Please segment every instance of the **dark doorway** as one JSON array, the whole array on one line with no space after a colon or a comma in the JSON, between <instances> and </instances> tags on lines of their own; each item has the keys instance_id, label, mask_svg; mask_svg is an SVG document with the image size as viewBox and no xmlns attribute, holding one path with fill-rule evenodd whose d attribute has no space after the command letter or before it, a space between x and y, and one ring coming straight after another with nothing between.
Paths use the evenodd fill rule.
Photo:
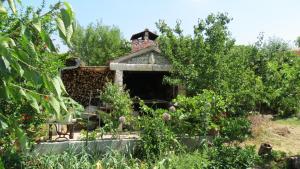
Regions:
<instances>
[{"instance_id":1,"label":"dark doorway","mask_svg":"<svg viewBox=\"0 0 300 169\"><path fill-rule=\"evenodd\" d=\"M177 89L174 87L167 84L163 84L163 79L165 75L168 75L168 72L154 72L128 71L124 71L123 79L123 83L124 83L126 89L128 89L131 97L135 97L136 96L144 100L170 101L175 97L177 93Z\"/></svg>"}]
</instances>

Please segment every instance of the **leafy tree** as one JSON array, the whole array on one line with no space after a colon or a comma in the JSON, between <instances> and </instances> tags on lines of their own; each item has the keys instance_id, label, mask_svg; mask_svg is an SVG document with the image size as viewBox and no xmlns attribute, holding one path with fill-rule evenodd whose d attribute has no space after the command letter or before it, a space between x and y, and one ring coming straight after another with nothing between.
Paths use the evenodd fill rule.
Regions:
<instances>
[{"instance_id":1,"label":"leafy tree","mask_svg":"<svg viewBox=\"0 0 300 169\"><path fill-rule=\"evenodd\" d=\"M27 133L25 125L25 121L31 116L33 120L36 117L46 116L50 114L55 114L57 118L69 112L66 107L63 95L66 93L64 86L58 74L58 62L54 64L52 62L59 58L63 59L64 56L57 54L57 50L54 45L50 37L51 33L56 29L59 33L60 37L71 47L70 39L72 35L74 24L74 14L69 4L60 2L51 7L49 11L44 12L39 9L35 11L31 8L27 8L25 13L19 13L13 0L0 1L0 16L1 20L0 25L0 74L1 78L0 83L0 133L1 135L0 146L10 148L9 151L24 151L28 148ZM10 10L6 8L6 3ZM7 151L3 153L7 156Z\"/></svg>"},{"instance_id":2,"label":"leafy tree","mask_svg":"<svg viewBox=\"0 0 300 169\"><path fill-rule=\"evenodd\" d=\"M205 89L213 91L225 99L227 106L227 111L234 115L238 115L257 110L264 112L270 112L282 115L290 115L299 112L299 71L299 57L296 57L287 44L277 39L272 39L269 43L264 43L262 35L256 45L240 46L234 45L234 40L230 37L230 33L227 26L231 19L225 14L211 14L205 20L201 20L194 27L194 32L193 36L186 36L182 34L183 31L180 26L180 22L178 22L174 29L171 28L162 21L157 22L157 26L162 34L159 39L159 43L162 54L169 58L172 64L173 68L171 76L165 78L166 81L172 84L183 84L186 88L189 95L195 95L203 93Z\"/></svg>"},{"instance_id":3,"label":"leafy tree","mask_svg":"<svg viewBox=\"0 0 300 169\"><path fill-rule=\"evenodd\" d=\"M157 22L157 26L162 34L159 40L161 52L169 58L173 66L172 76L166 80L172 83L180 83L184 84L190 93L198 93L203 89L214 90L221 77L219 71L221 66L220 58L227 54L233 46L234 40L230 38L230 34L227 28L227 24L232 20L225 14L221 14L215 15L211 14L204 20L200 20L197 25L194 26L194 36L184 36L180 27L180 23L178 22L174 30L169 27L162 21Z\"/></svg>"},{"instance_id":4,"label":"leafy tree","mask_svg":"<svg viewBox=\"0 0 300 169\"><path fill-rule=\"evenodd\" d=\"M173 30L162 21L156 24L162 34L159 39L160 48L163 54L168 57L172 64L173 68L171 76L165 78L168 83L183 84L190 95L202 94L203 89L212 90L223 97L228 105L228 111L233 112L238 112L242 111L247 112L254 109L256 104L254 98L257 96L255 90L257 87L257 91L261 90L260 83L260 79L256 77L252 70L248 68L247 58L252 52L252 48L240 46L234 46L234 40L230 37L230 33L227 26L231 19L225 14L211 14L204 20L200 20L197 25L194 26L194 36L187 36L183 35L179 22Z\"/></svg>"},{"instance_id":5,"label":"leafy tree","mask_svg":"<svg viewBox=\"0 0 300 169\"><path fill-rule=\"evenodd\" d=\"M83 61L89 65L103 65L107 64L109 60L118 57L127 53L130 49L128 43L122 36L120 31L118 27L112 26L106 26L99 22L95 24L89 24L86 29L81 26L77 27L71 40L73 44L73 47L71 47L71 53L73 56L81 58Z\"/></svg>"},{"instance_id":6,"label":"leafy tree","mask_svg":"<svg viewBox=\"0 0 300 169\"><path fill-rule=\"evenodd\" d=\"M220 81L216 85L217 90L219 94L226 98L227 107L229 112L236 114L243 114L256 109L257 104L261 101L264 87L261 78L255 74L251 67L251 62L249 56L253 55L253 46L234 46L227 55L224 55L220 60L221 66L219 70L220 74Z\"/></svg>"},{"instance_id":7,"label":"leafy tree","mask_svg":"<svg viewBox=\"0 0 300 169\"><path fill-rule=\"evenodd\" d=\"M271 39L266 43L262 43L262 45L256 47L256 52L253 56L249 62L253 63L252 67L254 72L261 78L264 86L264 91L262 96L262 100L260 105L260 109L264 109L266 111L270 111L274 113L278 113L281 115L289 115L297 113L300 111L299 103L300 95L299 85L300 83L300 58L294 54L288 46L288 44L279 39Z\"/></svg>"},{"instance_id":8,"label":"leafy tree","mask_svg":"<svg viewBox=\"0 0 300 169\"><path fill-rule=\"evenodd\" d=\"M300 36L298 37L297 37L296 41L295 41L297 46L300 47Z\"/></svg>"}]
</instances>

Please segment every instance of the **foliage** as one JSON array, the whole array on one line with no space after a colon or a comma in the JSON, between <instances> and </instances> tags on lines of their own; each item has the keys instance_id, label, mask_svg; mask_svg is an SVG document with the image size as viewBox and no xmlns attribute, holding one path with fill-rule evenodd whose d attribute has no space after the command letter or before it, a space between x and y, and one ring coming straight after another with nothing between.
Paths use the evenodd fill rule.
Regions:
<instances>
[{"instance_id":1,"label":"foliage","mask_svg":"<svg viewBox=\"0 0 300 169\"><path fill-rule=\"evenodd\" d=\"M77 152L76 153L75 149L71 149L58 154L53 153L45 154L42 155L37 153L32 153L34 154L25 156L22 164L22 168L34 169L35 168L59 169L80 169L84 168L89 169L94 169L95 167L95 162L97 158L97 155L92 155L88 153L83 149ZM98 154L98 158L100 158L99 156Z\"/></svg>"},{"instance_id":2,"label":"foliage","mask_svg":"<svg viewBox=\"0 0 300 169\"><path fill-rule=\"evenodd\" d=\"M221 121L221 123L220 136L224 139L228 141L234 141L234 140L238 141L242 141L246 139L251 133L250 128L251 124L249 120L245 118L241 117L229 117L231 118L226 118Z\"/></svg>"},{"instance_id":3,"label":"foliage","mask_svg":"<svg viewBox=\"0 0 300 169\"><path fill-rule=\"evenodd\" d=\"M155 161L141 161L141 159L133 158L130 154L128 155L115 150L108 150L103 156L95 152L88 152L83 149L81 150L71 149L59 154L54 153L42 154L35 153L29 154L23 157L22 168L47 168L51 169L60 168L72 169L81 168L95 168L99 169L104 168L128 169L131 168L135 169L139 168L143 169L150 168L166 169L167 168L181 169L188 168L204 168L210 169L214 168L219 169L227 168L240 169L252 168L261 162L259 157L255 152L253 147L244 147L246 148L236 147L223 146L219 147L207 147L200 151L188 153L184 152L179 154L169 153L155 159Z\"/></svg>"},{"instance_id":4,"label":"foliage","mask_svg":"<svg viewBox=\"0 0 300 169\"><path fill-rule=\"evenodd\" d=\"M125 154L114 150L109 150L103 155L99 154L95 152L87 152L82 146L82 149L78 149L72 148L67 150L62 153L56 154L58 153L39 154L35 152L36 153L29 154L23 157L22 167L30 169L36 168L59 169L80 169L85 168L90 169L108 169L112 168L119 169L131 169L148 168L146 164L144 164L140 161L129 156L125 156Z\"/></svg>"},{"instance_id":5,"label":"foliage","mask_svg":"<svg viewBox=\"0 0 300 169\"><path fill-rule=\"evenodd\" d=\"M131 115L132 111L132 101L128 92L129 91L125 91L117 85L113 84L110 82L106 84L104 89L100 94L101 101L110 106L111 106L112 110L112 115L114 120L119 119L119 117L123 116L127 116Z\"/></svg>"},{"instance_id":6,"label":"foliage","mask_svg":"<svg viewBox=\"0 0 300 169\"><path fill-rule=\"evenodd\" d=\"M211 90L223 97L227 104L227 111L232 115L238 116L256 110L260 112L274 113L283 116L288 116L299 112L299 98L300 92L299 87L300 80L299 76L300 68L300 58L289 48L287 44L277 39L272 39L268 42L264 44L263 35L259 37L258 41L255 45L241 46L234 45L234 40L230 37L230 33L227 26L231 19L225 14L211 14L205 20L201 20L194 27L194 32L193 36L187 35L183 35L179 21L173 30L162 21L157 22L157 26L161 33L159 39L159 43L162 54L168 58L172 64L173 68L170 76L165 78L168 83L175 84L180 84L186 87L188 94L192 96L203 93L203 90Z\"/></svg>"},{"instance_id":7,"label":"foliage","mask_svg":"<svg viewBox=\"0 0 300 169\"><path fill-rule=\"evenodd\" d=\"M98 131L96 130L89 132L85 130L81 130L80 133L80 139L83 140L87 140L91 141L92 140L96 140L99 136L98 135Z\"/></svg>"},{"instance_id":8,"label":"foliage","mask_svg":"<svg viewBox=\"0 0 300 169\"><path fill-rule=\"evenodd\" d=\"M194 36L184 36L180 27L180 23L177 24L174 30L169 27L163 22L161 20L157 25L162 34L159 39L160 48L163 54L171 61L173 68L171 76L166 78L167 82L184 85L190 95L194 95L201 94L205 90L211 90L220 95L221 95L228 105L227 110L233 113L238 112L243 113L253 109L256 103L252 98L256 98L257 96L255 91L261 90L259 85L261 84L260 79L255 77L255 74L244 64L246 63L245 58L252 51L247 48L239 47L234 47L234 41L231 37L227 26L231 19L225 14L211 14L204 20L200 20L197 25L194 26Z\"/></svg>"},{"instance_id":9,"label":"foliage","mask_svg":"<svg viewBox=\"0 0 300 169\"><path fill-rule=\"evenodd\" d=\"M89 65L106 65L109 60L119 57L130 51L128 43L122 36L120 31L118 27L113 26L109 26L103 25L100 21L95 24L90 24L85 28L78 26L75 30L71 40L73 44L71 48L71 54L82 59L86 63Z\"/></svg>"},{"instance_id":10,"label":"foliage","mask_svg":"<svg viewBox=\"0 0 300 169\"><path fill-rule=\"evenodd\" d=\"M209 128L215 124L218 124L222 115L225 111L226 107L225 102L222 97L213 92L214 91L204 90L204 92L195 96L191 97L179 96L175 99L174 98L174 103L176 103L176 112L170 112L172 118L171 122L173 127L172 130L179 134L188 134L192 136L198 135L203 136L207 134Z\"/></svg>"},{"instance_id":11,"label":"foliage","mask_svg":"<svg viewBox=\"0 0 300 169\"><path fill-rule=\"evenodd\" d=\"M219 83L221 78L219 69L221 68L222 64L219 59L227 54L233 46L233 40L229 37L229 33L227 26L231 19L225 14L221 14L215 15L211 14L204 20L199 20L198 24L194 26L194 36L184 36L180 27L180 23L179 21L173 30L162 21L157 22L157 26L162 35L159 38L159 43L162 54L168 58L171 62L173 67L171 76L166 80L171 83L179 83L184 85L190 93L198 93L203 89L214 90L217 83Z\"/></svg>"},{"instance_id":12,"label":"foliage","mask_svg":"<svg viewBox=\"0 0 300 169\"><path fill-rule=\"evenodd\" d=\"M193 169L204 169L209 168L211 162L209 161L208 156L204 153L198 152L194 152L192 153L181 154L177 155L173 154L169 156L162 158L164 159L158 160L155 164L155 168L162 169L170 168L175 169L184 169L188 168Z\"/></svg>"},{"instance_id":13,"label":"foliage","mask_svg":"<svg viewBox=\"0 0 300 169\"><path fill-rule=\"evenodd\" d=\"M285 152L280 151L272 150L271 155L269 155L263 156L261 162L260 160L259 166L266 168L279 169L285 169L289 168L288 166L287 155Z\"/></svg>"},{"instance_id":14,"label":"foliage","mask_svg":"<svg viewBox=\"0 0 300 169\"><path fill-rule=\"evenodd\" d=\"M0 125L1 141L0 145L4 155L15 154L28 148L28 137L35 137L34 134L38 130L38 126L51 114L55 114L56 118L61 118L63 114L69 114L65 102L62 96L67 93L66 92L57 71L66 55L59 55L50 37L54 30L58 31L62 39L69 45L73 30L74 25L73 18L73 12L69 4L60 2L51 7L48 11L44 12L42 7L35 11L30 7L26 9L25 13L19 13L13 0L0 2L0 7L1 11L0 16L0 74L1 78L0 85ZM4 161L5 165L16 163L16 161L12 162ZM10 7L10 11L6 8L6 4Z\"/></svg>"},{"instance_id":15,"label":"foliage","mask_svg":"<svg viewBox=\"0 0 300 169\"><path fill-rule=\"evenodd\" d=\"M141 142L139 148L140 150L138 155L142 158L149 159L147 160L152 160L157 159L157 158L162 156L171 151L179 151L180 149L180 143L177 141L175 133L171 130L167 123L163 119L161 110L151 110L151 114L150 112L148 112L149 114L144 116L140 118L139 125L141 129L142 130L140 135L141 139ZM150 110L150 108L147 109Z\"/></svg>"},{"instance_id":16,"label":"foliage","mask_svg":"<svg viewBox=\"0 0 300 169\"><path fill-rule=\"evenodd\" d=\"M251 60L247 58L253 54L253 48L249 46L234 46L228 53L228 54L223 56L219 61L222 65L219 71L222 78L221 78L219 82L215 84L216 88L216 92L220 95L226 100L227 106L227 110L231 116L235 116L244 115L250 111L255 110L257 105L262 99L263 92L264 88L263 83L260 77L255 75L255 74L251 69L252 66L250 66Z\"/></svg>"},{"instance_id":17,"label":"foliage","mask_svg":"<svg viewBox=\"0 0 300 169\"><path fill-rule=\"evenodd\" d=\"M103 156L102 160L97 162L97 166L99 169L101 168L105 168L110 169L108 168L121 169L135 169L146 168L146 166L142 166L144 165L137 159L135 159L130 156L129 157L124 155L124 154L114 150L110 150Z\"/></svg>"},{"instance_id":18,"label":"foliage","mask_svg":"<svg viewBox=\"0 0 300 169\"><path fill-rule=\"evenodd\" d=\"M300 47L300 36L298 36L295 42L297 47Z\"/></svg>"},{"instance_id":19,"label":"foliage","mask_svg":"<svg viewBox=\"0 0 300 169\"><path fill-rule=\"evenodd\" d=\"M243 148L239 147L231 147L222 145L222 146L214 148L210 148L208 155L211 162L211 168L226 169L230 168L235 169L242 169L251 168L255 166L260 160L259 156L257 155L254 147L247 147Z\"/></svg>"},{"instance_id":20,"label":"foliage","mask_svg":"<svg viewBox=\"0 0 300 169\"><path fill-rule=\"evenodd\" d=\"M299 112L300 108L299 106L300 90L299 86L300 82L300 58L295 55L291 50L286 43L283 42L279 39L272 39L267 43L257 46L257 52L253 59L254 63L252 67L254 72L259 76L260 76L264 85L264 92L262 96L262 100L260 104L262 109L266 109L274 113L276 113L282 116L288 116Z\"/></svg>"},{"instance_id":21,"label":"foliage","mask_svg":"<svg viewBox=\"0 0 300 169\"><path fill-rule=\"evenodd\" d=\"M204 148L202 151L198 151L191 153L185 153L177 155L173 154L173 155L166 156L155 163L155 167L161 169L169 168L180 169L190 168L197 169L195 168L212 169L241 169L252 168L256 166L260 161L260 157L256 153L254 147L244 147L246 148L236 147L223 146L219 147Z\"/></svg>"},{"instance_id":22,"label":"foliage","mask_svg":"<svg viewBox=\"0 0 300 169\"><path fill-rule=\"evenodd\" d=\"M67 97L63 97L64 102L67 108L69 113L73 115L73 117L79 117L84 111L84 107L72 99L73 98Z\"/></svg>"}]
</instances>

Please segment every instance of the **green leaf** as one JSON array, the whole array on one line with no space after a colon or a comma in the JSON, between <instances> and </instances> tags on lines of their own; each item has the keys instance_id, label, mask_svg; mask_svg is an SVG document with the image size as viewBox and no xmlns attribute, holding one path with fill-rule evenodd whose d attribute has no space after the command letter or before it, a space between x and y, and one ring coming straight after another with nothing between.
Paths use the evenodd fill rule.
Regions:
<instances>
[{"instance_id":1,"label":"green leaf","mask_svg":"<svg viewBox=\"0 0 300 169\"><path fill-rule=\"evenodd\" d=\"M6 57L2 56L0 59L0 69L1 73L8 72L6 73L10 73L11 72L11 68L10 63L7 59Z\"/></svg>"},{"instance_id":2,"label":"green leaf","mask_svg":"<svg viewBox=\"0 0 300 169\"><path fill-rule=\"evenodd\" d=\"M67 92L61 78L58 76L57 80L58 80L62 90L66 95L67 93Z\"/></svg>"},{"instance_id":3,"label":"green leaf","mask_svg":"<svg viewBox=\"0 0 300 169\"><path fill-rule=\"evenodd\" d=\"M22 88L20 88L19 93L19 94L25 98L27 98L27 96L25 92Z\"/></svg>"},{"instance_id":4,"label":"green leaf","mask_svg":"<svg viewBox=\"0 0 300 169\"><path fill-rule=\"evenodd\" d=\"M18 3L22 5L22 4L21 0L17 0Z\"/></svg>"},{"instance_id":5,"label":"green leaf","mask_svg":"<svg viewBox=\"0 0 300 169\"><path fill-rule=\"evenodd\" d=\"M60 101L60 105L62 109L62 111L66 112L67 114L68 112L68 110L64 102L65 101Z\"/></svg>"},{"instance_id":6,"label":"green leaf","mask_svg":"<svg viewBox=\"0 0 300 169\"><path fill-rule=\"evenodd\" d=\"M23 152L27 147L27 139L25 134L22 129L17 126L18 124L16 123L14 127L15 133L16 131L17 140L18 140L20 144L20 148L22 149Z\"/></svg>"},{"instance_id":7,"label":"green leaf","mask_svg":"<svg viewBox=\"0 0 300 169\"><path fill-rule=\"evenodd\" d=\"M59 102L55 97L51 96L50 97L49 102L53 109L54 109L56 116L60 116L60 103Z\"/></svg>"},{"instance_id":8,"label":"green leaf","mask_svg":"<svg viewBox=\"0 0 300 169\"><path fill-rule=\"evenodd\" d=\"M48 50L49 49L51 50L49 51L56 52L56 49L51 39L47 33L47 31L46 33L43 29L40 33L40 35L43 40L47 46Z\"/></svg>"},{"instance_id":9,"label":"green leaf","mask_svg":"<svg viewBox=\"0 0 300 169\"><path fill-rule=\"evenodd\" d=\"M36 96L33 96L35 95L28 93L30 92L24 93L26 92L22 89L20 89L19 92L19 94L25 98L27 100L28 100L31 106L31 107L35 109L37 113L40 113L40 110L37 99L36 100Z\"/></svg>"},{"instance_id":10,"label":"green leaf","mask_svg":"<svg viewBox=\"0 0 300 169\"><path fill-rule=\"evenodd\" d=\"M39 32L41 32L41 23L39 19L40 18L35 18L32 23L33 27Z\"/></svg>"},{"instance_id":11,"label":"green leaf","mask_svg":"<svg viewBox=\"0 0 300 169\"><path fill-rule=\"evenodd\" d=\"M15 0L8 0L9 5L13 13L16 14L17 13L16 8L14 1Z\"/></svg>"},{"instance_id":12,"label":"green leaf","mask_svg":"<svg viewBox=\"0 0 300 169\"><path fill-rule=\"evenodd\" d=\"M73 17L72 19L72 14L71 13L73 12L69 13L66 9L61 9L61 15L63 22L65 26L65 27L69 27L72 23Z\"/></svg>"},{"instance_id":13,"label":"green leaf","mask_svg":"<svg viewBox=\"0 0 300 169\"><path fill-rule=\"evenodd\" d=\"M68 3L64 3L66 7L66 9L61 9L61 18L58 17L56 20L57 20L57 24L59 29L60 36L66 41L69 46L71 45L71 42L70 42L73 32L73 12L71 7Z\"/></svg>"},{"instance_id":14,"label":"green leaf","mask_svg":"<svg viewBox=\"0 0 300 169\"><path fill-rule=\"evenodd\" d=\"M3 80L1 80L0 83L0 98L6 99L9 98L9 90L7 85L5 81Z\"/></svg>"},{"instance_id":15,"label":"green leaf","mask_svg":"<svg viewBox=\"0 0 300 169\"><path fill-rule=\"evenodd\" d=\"M43 80L40 74L40 72L37 72L39 71L33 69L33 68L23 64L22 67L24 71L23 77L31 84L36 86L37 87L43 85Z\"/></svg>"},{"instance_id":16,"label":"green leaf","mask_svg":"<svg viewBox=\"0 0 300 169\"><path fill-rule=\"evenodd\" d=\"M16 45L14 40L10 38L9 37L8 42L11 47L15 47Z\"/></svg>"},{"instance_id":17,"label":"green leaf","mask_svg":"<svg viewBox=\"0 0 300 169\"><path fill-rule=\"evenodd\" d=\"M45 87L48 91L51 91L51 93L56 93L55 90L56 90L54 85L52 81L54 79L52 79L48 76L47 75L43 75L42 77L43 81L43 83Z\"/></svg>"},{"instance_id":18,"label":"green leaf","mask_svg":"<svg viewBox=\"0 0 300 169\"><path fill-rule=\"evenodd\" d=\"M36 99L32 97L31 102L30 100L30 105L33 106L31 107L35 109L37 113L40 113L40 109L38 103Z\"/></svg>"},{"instance_id":19,"label":"green leaf","mask_svg":"<svg viewBox=\"0 0 300 169\"><path fill-rule=\"evenodd\" d=\"M68 11L69 17L73 19L74 17L73 11L71 6L68 2L64 2L64 4L66 7L66 8L67 13Z\"/></svg>"},{"instance_id":20,"label":"green leaf","mask_svg":"<svg viewBox=\"0 0 300 169\"><path fill-rule=\"evenodd\" d=\"M0 128L2 129L6 129L8 126L4 121L0 120Z\"/></svg>"},{"instance_id":21,"label":"green leaf","mask_svg":"<svg viewBox=\"0 0 300 169\"><path fill-rule=\"evenodd\" d=\"M55 91L58 97L60 97L62 92L62 91L59 79L61 78L57 76L55 78L54 77L52 81L53 83L54 88L55 86Z\"/></svg>"},{"instance_id":22,"label":"green leaf","mask_svg":"<svg viewBox=\"0 0 300 169\"><path fill-rule=\"evenodd\" d=\"M1 1L0 2L0 14L7 14L7 12L3 5Z\"/></svg>"},{"instance_id":23,"label":"green leaf","mask_svg":"<svg viewBox=\"0 0 300 169\"><path fill-rule=\"evenodd\" d=\"M73 34L73 26L71 25L67 28L67 31L66 34L67 32L66 37L66 42L69 44L67 45L71 45L71 38Z\"/></svg>"},{"instance_id":24,"label":"green leaf","mask_svg":"<svg viewBox=\"0 0 300 169\"><path fill-rule=\"evenodd\" d=\"M21 39L21 44L23 48L23 50L27 52L30 57L31 61L33 56L35 58L38 59L36 49L35 51L35 46L32 41L28 40L29 39L25 36L27 35L23 35Z\"/></svg>"},{"instance_id":25,"label":"green leaf","mask_svg":"<svg viewBox=\"0 0 300 169\"><path fill-rule=\"evenodd\" d=\"M3 114L1 111L0 116L0 128L2 129L6 129L8 127L7 123L7 119Z\"/></svg>"},{"instance_id":26,"label":"green leaf","mask_svg":"<svg viewBox=\"0 0 300 169\"><path fill-rule=\"evenodd\" d=\"M57 19L56 17L57 28L58 26L59 32L61 35L61 39L62 37L65 41L66 39L66 29L64 23L62 19L58 17Z\"/></svg>"},{"instance_id":27,"label":"green leaf","mask_svg":"<svg viewBox=\"0 0 300 169\"><path fill-rule=\"evenodd\" d=\"M15 61L11 63L11 65L18 74L21 78L24 74L24 71L18 62Z\"/></svg>"}]
</instances>

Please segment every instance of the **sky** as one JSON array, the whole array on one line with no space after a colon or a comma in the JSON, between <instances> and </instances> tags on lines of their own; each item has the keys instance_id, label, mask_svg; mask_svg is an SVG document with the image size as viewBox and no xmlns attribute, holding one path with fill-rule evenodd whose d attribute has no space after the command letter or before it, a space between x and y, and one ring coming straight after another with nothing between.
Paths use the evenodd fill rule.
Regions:
<instances>
[{"instance_id":1,"label":"sky","mask_svg":"<svg viewBox=\"0 0 300 169\"><path fill-rule=\"evenodd\" d=\"M229 29L233 38L236 39L236 44L251 44L257 41L258 34L263 32L266 38L273 37L280 38L292 44L298 35L300 37L300 0L150 0L73 0L68 0L75 12L78 22L83 26L100 21L106 25L114 25L119 27L125 38L129 40L132 34L142 31L147 27L152 31L156 31L155 22L161 19L166 21L167 25L174 26L177 20L181 20L183 29L185 34L193 34L193 26L197 23L198 19L205 19L210 13L226 12L233 20L229 25ZM42 2L37 0L22 0L23 4L37 6ZM47 4L53 4L58 0L46 0Z\"/></svg>"}]
</instances>

